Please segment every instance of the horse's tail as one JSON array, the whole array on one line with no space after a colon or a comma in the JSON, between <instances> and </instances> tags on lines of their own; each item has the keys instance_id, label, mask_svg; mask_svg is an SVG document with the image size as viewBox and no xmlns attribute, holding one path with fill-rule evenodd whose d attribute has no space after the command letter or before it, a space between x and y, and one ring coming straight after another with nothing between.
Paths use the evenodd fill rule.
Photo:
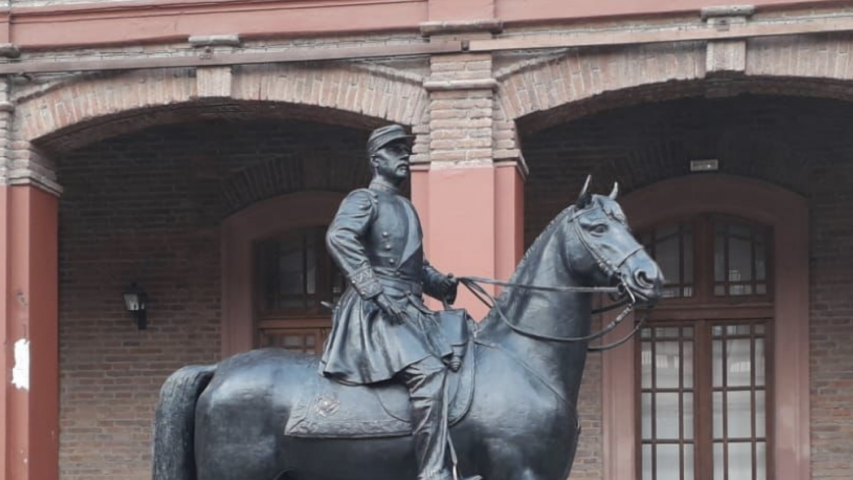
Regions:
<instances>
[{"instance_id":1,"label":"horse's tail","mask_svg":"<svg viewBox=\"0 0 853 480\"><path fill-rule=\"evenodd\" d=\"M153 464L153 480L195 480L194 439L195 410L197 399L212 377L216 368L215 364L205 366L189 366L181 368L169 377L162 386L156 411L155 422Z\"/></svg>"}]
</instances>

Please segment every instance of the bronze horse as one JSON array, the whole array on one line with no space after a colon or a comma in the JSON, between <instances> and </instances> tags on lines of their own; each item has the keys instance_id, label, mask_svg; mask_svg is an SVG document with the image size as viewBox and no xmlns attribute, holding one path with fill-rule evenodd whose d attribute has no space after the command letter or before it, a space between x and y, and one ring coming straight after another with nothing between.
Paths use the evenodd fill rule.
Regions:
<instances>
[{"instance_id":1,"label":"bronze horse","mask_svg":"<svg viewBox=\"0 0 853 480\"><path fill-rule=\"evenodd\" d=\"M156 419L153 467L153 480L414 480L417 472L411 437L383 438L301 438L285 435L284 429L301 388L318 381L316 359L275 349L267 349L238 354L215 365L186 367L173 374L163 386ZM494 307L476 328L473 355L477 368L469 411L451 430L461 472L477 472L489 480L565 480L571 469L579 433L576 405L589 342L556 340L590 336L593 294L582 290L561 293L512 287L504 289ZM571 287L618 286L638 304L652 304L660 298L662 278L659 268L633 237L613 192L610 196L590 195L585 187L577 202L559 214L532 245L512 277L511 283Z\"/></svg>"}]
</instances>

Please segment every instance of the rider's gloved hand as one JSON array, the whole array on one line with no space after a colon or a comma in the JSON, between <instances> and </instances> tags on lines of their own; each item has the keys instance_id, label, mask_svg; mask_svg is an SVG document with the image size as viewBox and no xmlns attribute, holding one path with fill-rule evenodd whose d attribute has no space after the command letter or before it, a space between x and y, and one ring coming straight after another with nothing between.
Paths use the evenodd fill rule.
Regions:
<instances>
[{"instance_id":1,"label":"rider's gloved hand","mask_svg":"<svg viewBox=\"0 0 853 480\"><path fill-rule=\"evenodd\" d=\"M391 300L383 293L381 293L372 299L381 310L382 310L386 317L391 323L398 324L404 323L407 316L408 315L406 311Z\"/></svg>"},{"instance_id":2,"label":"rider's gloved hand","mask_svg":"<svg viewBox=\"0 0 853 480\"><path fill-rule=\"evenodd\" d=\"M441 286L441 291L443 292L443 296L444 300L447 304L451 304L455 302L457 295L458 285L459 283L457 278L451 273L449 273L442 279Z\"/></svg>"}]
</instances>

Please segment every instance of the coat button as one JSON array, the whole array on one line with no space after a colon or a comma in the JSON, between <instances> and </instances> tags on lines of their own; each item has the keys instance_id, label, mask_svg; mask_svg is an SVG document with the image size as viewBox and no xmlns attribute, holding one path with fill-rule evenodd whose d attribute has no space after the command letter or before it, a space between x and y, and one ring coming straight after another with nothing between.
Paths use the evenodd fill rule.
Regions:
<instances>
[{"instance_id":1,"label":"coat button","mask_svg":"<svg viewBox=\"0 0 853 480\"><path fill-rule=\"evenodd\" d=\"M385 250L391 250L392 247L391 244L385 244Z\"/></svg>"},{"instance_id":2,"label":"coat button","mask_svg":"<svg viewBox=\"0 0 853 480\"><path fill-rule=\"evenodd\" d=\"M383 231L382 234L382 236L387 238L389 235L390 234L386 231Z\"/></svg>"},{"instance_id":3,"label":"coat button","mask_svg":"<svg viewBox=\"0 0 853 480\"><path fill-rule=\"evenodd\" d=\"M395 259L391 259L390 258L389 263L392 265L396 264L396 260Z\"/></svg>"}]
</instances>

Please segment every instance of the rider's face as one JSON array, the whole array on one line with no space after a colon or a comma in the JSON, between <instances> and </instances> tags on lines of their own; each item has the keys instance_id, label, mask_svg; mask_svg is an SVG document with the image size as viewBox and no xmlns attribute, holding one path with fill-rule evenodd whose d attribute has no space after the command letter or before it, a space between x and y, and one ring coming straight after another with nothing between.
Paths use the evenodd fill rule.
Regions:
<instances>
[{"instance_id":1,"label":"rider's face","mask_svg":"<svg viewBox=\"0 0 853 480\"><path fill-rule=\"evenodd\" d=\"M387 180L398 183L408 178L410 169L409 159L411 152L410 148L405 140L400 140L389 143L376 152L370 160L377 174Z\"/></svg>"}]
</instances>

